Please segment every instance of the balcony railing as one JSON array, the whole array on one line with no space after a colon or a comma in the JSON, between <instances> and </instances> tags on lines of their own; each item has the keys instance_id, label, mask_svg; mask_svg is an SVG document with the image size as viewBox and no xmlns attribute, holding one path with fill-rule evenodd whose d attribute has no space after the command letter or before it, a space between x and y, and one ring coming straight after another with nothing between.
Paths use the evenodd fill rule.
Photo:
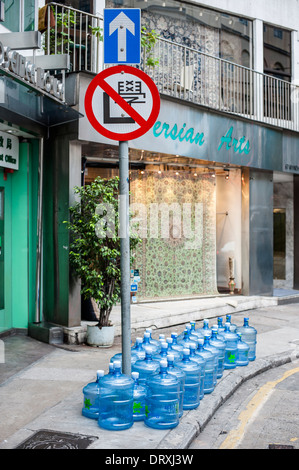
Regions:
<instances>
[{"instance_id":1,"label":"balcony railing","mask_svg":"<svg viewBox=\"0 0 299 470\"><path fill-rule=\"evenodd\" d=\"M288 82L253 70L185 46L158 37L152 53L159 63L154 67L148 66L145 50L140 67L155 81L160 93L216 110L240 116L244 118L287 129L299 131L299 87ZM60 4L52 3L48 5L48 27L44 35L44 44L45 54L53 54L66 53L70 55L71 67L72 71L89 71L98 74L103 68L103 44L96 35L103 26L102 18ZM51 27L50 18L50 8L54 14L56 24Z\"/></svg>"}]
</instances>

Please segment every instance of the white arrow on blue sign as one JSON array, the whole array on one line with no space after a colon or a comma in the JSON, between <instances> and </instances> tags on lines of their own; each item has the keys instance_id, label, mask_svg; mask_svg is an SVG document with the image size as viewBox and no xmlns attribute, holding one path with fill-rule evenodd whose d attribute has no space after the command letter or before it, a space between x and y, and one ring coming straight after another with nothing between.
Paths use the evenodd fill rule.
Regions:
<instances>
[{"instance_id":1,"label":"white arrow on blue sign","mask_svg":"<svg viewBox=\"0 0 299 470\"><path fill-rule=\"evenodd\" d=\"M104 64L140 64L141 36L141 30L140 9L104 9Z\"/></svg>"}]
</instances>

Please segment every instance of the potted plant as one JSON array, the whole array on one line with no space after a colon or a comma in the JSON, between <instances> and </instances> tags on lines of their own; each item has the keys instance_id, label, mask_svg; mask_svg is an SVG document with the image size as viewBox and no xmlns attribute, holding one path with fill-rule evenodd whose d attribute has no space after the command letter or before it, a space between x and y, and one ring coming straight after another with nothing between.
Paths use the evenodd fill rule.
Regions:
<instances>
[{"instance_id":1,"label":"potted plant","mask_svg":"<svg viewBox=\"0 0 299 470\"><path fill-rule=\"evenodd\" d=\"M71 232L70 253L70 262L75 273L81 280L81 293L85 299L93 299L99 307L99 319L97 325L87 325L87 343L90 345L107 347L112 346L114 338L114 328L110 320L110 316L113 306L119 301L121 284L119 223L118 206L118 194L119 178L103 179L99 177L89 185L74 188L75 194L79 195L79 200L70 209L70 221L66 223ZM138 244L139 238L132 235L130 239L131 251Z\"/></svg>"}]
</instances>

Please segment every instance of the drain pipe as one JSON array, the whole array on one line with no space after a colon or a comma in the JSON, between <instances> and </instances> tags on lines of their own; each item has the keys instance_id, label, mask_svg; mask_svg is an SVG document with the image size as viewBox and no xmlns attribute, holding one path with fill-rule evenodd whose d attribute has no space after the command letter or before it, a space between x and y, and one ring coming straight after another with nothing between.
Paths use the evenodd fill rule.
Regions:
<instances>
[{"instance_id":1,"label":"drain pipe","mask_svg":"<svg viewBox=\"0 0 299 470\"><path fill-rule=\"evenodd\" d=\"M44 144L44 140L42 137L39 142L39 157L38 180L38 196L37 219L37 239L36 262L36 287L35 294L35 323L40 323L41 321L40 315L41 307L41 260L42 234L43 200L43 160Z\"/></svg>"}]
</instances>

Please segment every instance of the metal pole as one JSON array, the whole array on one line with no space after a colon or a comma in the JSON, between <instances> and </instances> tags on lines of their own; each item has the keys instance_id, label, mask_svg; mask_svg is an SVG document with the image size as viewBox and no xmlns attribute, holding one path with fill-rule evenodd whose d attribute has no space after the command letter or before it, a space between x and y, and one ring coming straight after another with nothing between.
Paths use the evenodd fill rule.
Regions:
<instances>
[{"instance_id":1,"label":"metal pole","mask_svg":"<svg viewBox=\"0 0 299 470\"><path fill-rule=\"evenodd\" d=\"M121 266L121 314L122 336L122 370L124 374L131 376L131 329L130 306L130 249L129 226L129 169L128 146L128 141L119 142L119 167L120 187L119 210L120 236Z\"/></svg>"},{"instance_id":2,"label":"metal pole","mask_svg":"<svg viewBox=\"0 0 299 470\"><path fill-rule=\"evenodd\" d=\"M39 178L38 187L38 197L37 220L37 240L36 263L36 282L35 305L35 323L40 323L41 321L40 311L41 307L41 301L40 297L41 289L41 258L42 236L42 215L43 193L43 157L44 141L42 137L40 140L39 153L39 157L38 180Z\"/></svg>"}]
</instances>

